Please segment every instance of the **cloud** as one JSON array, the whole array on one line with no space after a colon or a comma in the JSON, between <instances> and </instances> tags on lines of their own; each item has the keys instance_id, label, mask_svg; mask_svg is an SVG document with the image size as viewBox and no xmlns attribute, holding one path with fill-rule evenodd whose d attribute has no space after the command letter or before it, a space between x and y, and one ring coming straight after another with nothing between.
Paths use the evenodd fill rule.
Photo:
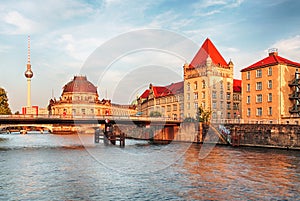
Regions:
<instances>
[{"instance_id":1,"label":"cloud","mask_svg":"<svg viewBox=\"0 0 300 201\"><path fill-rule=\"evenodd\" d=\"M193 9L195 10L194 15L197 16L209 16L220 13L227 9L230 9L238 7L242 4L244 0L204 0L193 4Z\"/></svg>"},{"instance_id":2,"label":"cloud","mask_svg":"<svg viewBox=\"0 0 300 201\"><path fill-rule=\"evenodd\" d=\"M276 42L268 48L278 48L279 55L283 55L283 57L286 56L288 60L289 59L300 62L299 61L300 49L300 35L296 35L296 36L289 38L280 40Z\"/></svg>"},{"instance_id":3,"label":"cloud","mask_svg":"<svg viewBox=\"0 0 300 201\"><path fill-rule=\"evenodd\" d=\"M37 30L39 29L39 24L34 21L27 18L20 13L16 11L12 11L5 14L5 16L3 18L4 23L5 23L11 26L6 27L6 30L1 31L5 33L8 34L24 34L33 33Z\"/></svg>"}]
</instances>

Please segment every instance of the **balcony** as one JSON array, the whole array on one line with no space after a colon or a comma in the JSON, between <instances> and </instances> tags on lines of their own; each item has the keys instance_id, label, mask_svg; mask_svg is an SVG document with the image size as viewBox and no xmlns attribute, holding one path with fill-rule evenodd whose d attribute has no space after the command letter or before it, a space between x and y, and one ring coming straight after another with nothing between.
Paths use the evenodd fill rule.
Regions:
<instances>
[{"instance_id":1,"label":"balcony","mask_svg":"<svg viewBox=\"0 0 300 201\"><path fill-rule=\"evenodd\" d=\"M300 79L296 79L296 78L293 80L288 82L290 83L288 84L290 87L294 86L298 86L299 84Z\"/></svg>"},{"instance_id":2,"label":"balcony","mask_svg":"<svg viewBox=\"0 0 300 201\"><path fill-rule=\"evenodd\" d=\"M300 92L295 92L289 95L289 99L300 99Z\"/></svg>"},{"instance_id":3,"label":"balcony","mask_svg":"<svg viewBox=\"0 0 300 201\"><path fill-rule=\"evenodd\" d=\"M294 106L289 108L289 112L292 113L300 113L300 105L294 105Z\"/></svg>"}]
</instances>

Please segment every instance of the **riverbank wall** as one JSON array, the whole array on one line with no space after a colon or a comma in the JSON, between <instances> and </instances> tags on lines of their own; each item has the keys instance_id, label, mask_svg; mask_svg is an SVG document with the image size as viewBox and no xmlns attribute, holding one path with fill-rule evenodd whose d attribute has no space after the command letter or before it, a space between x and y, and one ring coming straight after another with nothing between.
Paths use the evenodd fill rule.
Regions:
<instances>
[{"instance_id":1,"label":"riverbank wall","mask_svg":"<svg viewBox=\"0 0 300 201\"><path fill-rule=\"evenodd\" d=\"M249 146L258 147L275 148L296 149L300 149L300 125L278 124L225 124L226 128L231 131L229 137L228 135L229 140L233 146Z\"/></svg>"}]
</instances>

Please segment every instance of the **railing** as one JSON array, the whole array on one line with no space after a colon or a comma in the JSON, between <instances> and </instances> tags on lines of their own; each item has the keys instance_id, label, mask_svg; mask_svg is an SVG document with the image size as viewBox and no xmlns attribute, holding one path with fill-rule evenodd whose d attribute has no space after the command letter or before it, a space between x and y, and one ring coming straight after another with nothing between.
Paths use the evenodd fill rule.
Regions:
<instances>
[{"instance_id":1,"label":"railing","mask_svg":"<svg viewBox=\"0 0 300 201\"><path fill-rule=\"evenodd\" d=\"M283 119L279 121L280 120L270 119L216 119L218 120L213 119L209 122L215 124L284 124L288 125L293 124L298 125L300 122L300 120L294 119Z\"/></svg>"},{"instance_id":2,"label":"railing","mask_svg":"<svg viewBox=\"0 0 300 201\"><path fill-rule=\"evenodd\" d=\"M101 119L120 120L131 120L150 121L154 121L152 120L159 121L181 121L170 118L164 117L154 117L134 116L127 116L107 115L43 115L39 114L41 115L0 115L0 119L30 119L34 118L39 119L37 118L57 119L72 119L77 120L75 119L82 120L81 119L85 120L85 119L89 120L96 119Z\"/></svg>"},{"instance_id":3,"label":"railing","mask_svg":"<svg viewBox=\"0 0 300 201\"><path fill-rule=\"evenodd\" d=\"M295 86L299 85L299 83L300 79L295 79L297 78L293 79L295 80L289 81L288 85L291 86Z\"/></svg>"},{"instance_id":4,"label":"railing","mask_svg":"<svg viewBox=\"0 0 300 201\"><path fill-rule=\"evenodd\" d=\"M299 99L300 97L300 92L295 92L289 95L289 99Z\"/></svg>"}]
</instances>

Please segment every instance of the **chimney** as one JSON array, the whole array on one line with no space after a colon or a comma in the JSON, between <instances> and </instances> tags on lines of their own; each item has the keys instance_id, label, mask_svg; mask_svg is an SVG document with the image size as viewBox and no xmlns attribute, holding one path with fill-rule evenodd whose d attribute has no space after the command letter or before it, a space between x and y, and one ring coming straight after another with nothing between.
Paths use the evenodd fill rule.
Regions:
<instances>
[{"instance_id":1,"label":"chimney","mask_svg":"<svg viewBox=\"0 0 300 201\"><path fill-rule=\"evenodd\" d=\"M278 49L276 48L271 48L268 50L269 56L278 56Z\"/></svg>"}]
</instances>

